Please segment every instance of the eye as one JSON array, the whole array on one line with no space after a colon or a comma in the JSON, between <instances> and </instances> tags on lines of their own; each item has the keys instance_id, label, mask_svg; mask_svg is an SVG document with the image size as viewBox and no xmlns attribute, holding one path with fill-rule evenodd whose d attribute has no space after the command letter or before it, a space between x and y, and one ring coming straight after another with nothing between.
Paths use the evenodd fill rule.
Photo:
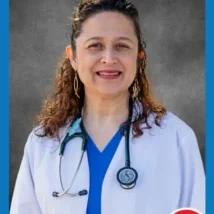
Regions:
<instances>
[{"instance_id":1,"label":"eye","mask_svg":"<svg viewBox=\"0 0 214 214\"><path fill-rule=\"evenodd\" d=\"M100 43L96 43L89 45L88 48L91 49L101 49L102 48L102 44Z\"/></svg>"},{"instance_id":2,"label":"eye","mask_svg":"<svg viewBox=\"0 0 214 214\"><path fill-rule=\"evenodd\" d=\"M124 50L129 49L129 46L125 44L118 44L117 43L116 48L120 50Z\"/></svg>"}]
</instances>

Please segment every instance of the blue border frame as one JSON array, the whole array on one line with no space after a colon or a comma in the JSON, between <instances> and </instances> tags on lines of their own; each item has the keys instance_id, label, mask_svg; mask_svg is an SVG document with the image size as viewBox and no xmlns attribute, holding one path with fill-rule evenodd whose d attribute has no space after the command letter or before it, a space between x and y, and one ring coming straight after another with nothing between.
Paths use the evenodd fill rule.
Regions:
<instances>
[{"instance_id":1,"label":"blue border frame","mask_svg":"<svg viewBox=\"0 0 214 214\"><path fill-rule=\"evenodd\" d=\"M213 130L213 123L214 119L213 108L213 103L214 95L212 89L213 89L214 71L213 67L214 45L214 32L213 30L214 26L213 22L214 18L213 14L214 14L213 0L207 0L206 3L206 11L205 9L206 15L206 32L205 30L206 36L206 213L209 214L213 214L214 212L214 202L213 204L214 196L214 173L213 175L214 169L214 157L213 153L214 149Z\"/></svg>"},{"instance_id":2,"label":"blue border frame","mask_svg":"<svg viewBox=\"0 0 214 214\"><path fill-rule=\"evenodd\" d=\"M0 163L2 163L1 168L0 182L1 186L1 209L0 213L4 214L9 213L9 89L8 91L9 86L8 81L9 83L9 0L4 0L0 2L0 12L1 16L0 21L1 37L3 37L1 40L1 49L0 53L1 65L1 82L0 86L1 96L1 105L0 103L1 111L1 128L0 126L1 134L1 148Z\"/></svg>"},{"instance_id":3,"label":"blue border frame","mask_svg":"<svg viewBox=\"0 0 214 214\"><path fill-rule=\"evenodd\" d=\"M5 0L0 1L0 11L1 16L0 21L2 41L1 44L1 76L2 80L0 85L1 95L1 111L2 115L1 120L1 148L0 162L3 163L2 168L0 179L1 187L1 213L9 213L9 149L9 89L8 91L9 86L8 82L9 78L9 1ZM212 100L214 96L212 92L212 86L214 78L213 76L214 70L212 65L214 48L214 34L213 30L214 26L213 22L214 18L213 15L214 13L213 0L206 0L206 66L206 187L206 195L207 209L206 214L213 214L214 212L213 197L214 199L214 175L213 173L214 169L213 162L214 164L213 156L214 158L213 151L214 143L212 135L212 131L214 118Z\"/></svg>"}]
</instances>

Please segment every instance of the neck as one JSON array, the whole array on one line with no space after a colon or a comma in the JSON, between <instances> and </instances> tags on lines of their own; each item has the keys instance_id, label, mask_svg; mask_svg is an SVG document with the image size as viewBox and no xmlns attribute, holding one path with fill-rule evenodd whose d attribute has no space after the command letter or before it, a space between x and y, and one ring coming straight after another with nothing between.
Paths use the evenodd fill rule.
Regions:
<instances>
[{"instance_id":1,"label":"neck","mask_svg":"<svg viewBox=\"0 0 214 214\"><path fill-rule=\"evenodd\" d=\"M109 125L114 124L120 125L122 123L126 120L127 120L129 113L129 95L128 93L124 93L114 97L108 97L94 96L91 94L87 94L86 92L85 97L83 115L83 117L84 123L89 124L105 125Z\"/></svg>"}]
</instances>

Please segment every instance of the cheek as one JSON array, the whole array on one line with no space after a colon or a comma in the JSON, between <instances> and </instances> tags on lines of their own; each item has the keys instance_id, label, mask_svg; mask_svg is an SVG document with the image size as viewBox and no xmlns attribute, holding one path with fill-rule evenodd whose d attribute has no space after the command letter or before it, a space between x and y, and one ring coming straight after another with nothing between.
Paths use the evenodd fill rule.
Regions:
<instances>
[{"instance_id":1,"label":"cheek","mask_svg":"<svg viewBox=\"0 0 214 214\"><path fill-rule=\"evenodd\" d=\"M77 62L78 62L77 64L78 68L81 73L92 70L94 63L95 65L96 60L97 60L95 56L89 54L85 51L79 51L77 57Z\"/></svg>"},{"instance_id":2,"label":"cheek","mask_svg":"<svg viewBox=\"0 0 214 214\"><path fill-rule=\"evenodd\" d=\"M82 55L81 59L80 57L77 64L78 72L80 79L84 84L88 84L87 83L92 81L93 79L93 74L92 76L93 72L92 74L93 70L93 67L95 63L93 62L95 62L93 58L86 56L88 57L84 57L84 55Z\"/></svg>"},{"instance_id":3,"label":"cheek","mask_svg":"<svg viewBox=\"0 0 214 214\"><path fill-rule=\"evenodd\" d=\"M127 71L128 75L127 75L130 81L132 82L134 79L136 75L137 71L137 62L135 57L131 58L128 58L130 59L126 62L127 66Z\"/></svg>"}]
</instances>

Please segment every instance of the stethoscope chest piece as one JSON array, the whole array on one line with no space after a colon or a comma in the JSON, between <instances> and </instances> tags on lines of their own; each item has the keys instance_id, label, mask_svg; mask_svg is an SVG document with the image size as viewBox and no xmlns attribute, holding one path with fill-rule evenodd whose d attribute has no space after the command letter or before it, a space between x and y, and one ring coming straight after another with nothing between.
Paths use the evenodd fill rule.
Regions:
<instances>
[{"instance_id":1,"label":"stethoscope chest piece","mask_svg":"<svg viewBox=\"0 0 214 214\"><path fill-rule=\"evenodd\" d=\"M133 168L129 167L124 167L120 169L117 174L117 179L120 184L122 188L127 189L132 189L136 184L136 180L137 182L138 175L137 171Z\"/></svg>"}]
</instances>

